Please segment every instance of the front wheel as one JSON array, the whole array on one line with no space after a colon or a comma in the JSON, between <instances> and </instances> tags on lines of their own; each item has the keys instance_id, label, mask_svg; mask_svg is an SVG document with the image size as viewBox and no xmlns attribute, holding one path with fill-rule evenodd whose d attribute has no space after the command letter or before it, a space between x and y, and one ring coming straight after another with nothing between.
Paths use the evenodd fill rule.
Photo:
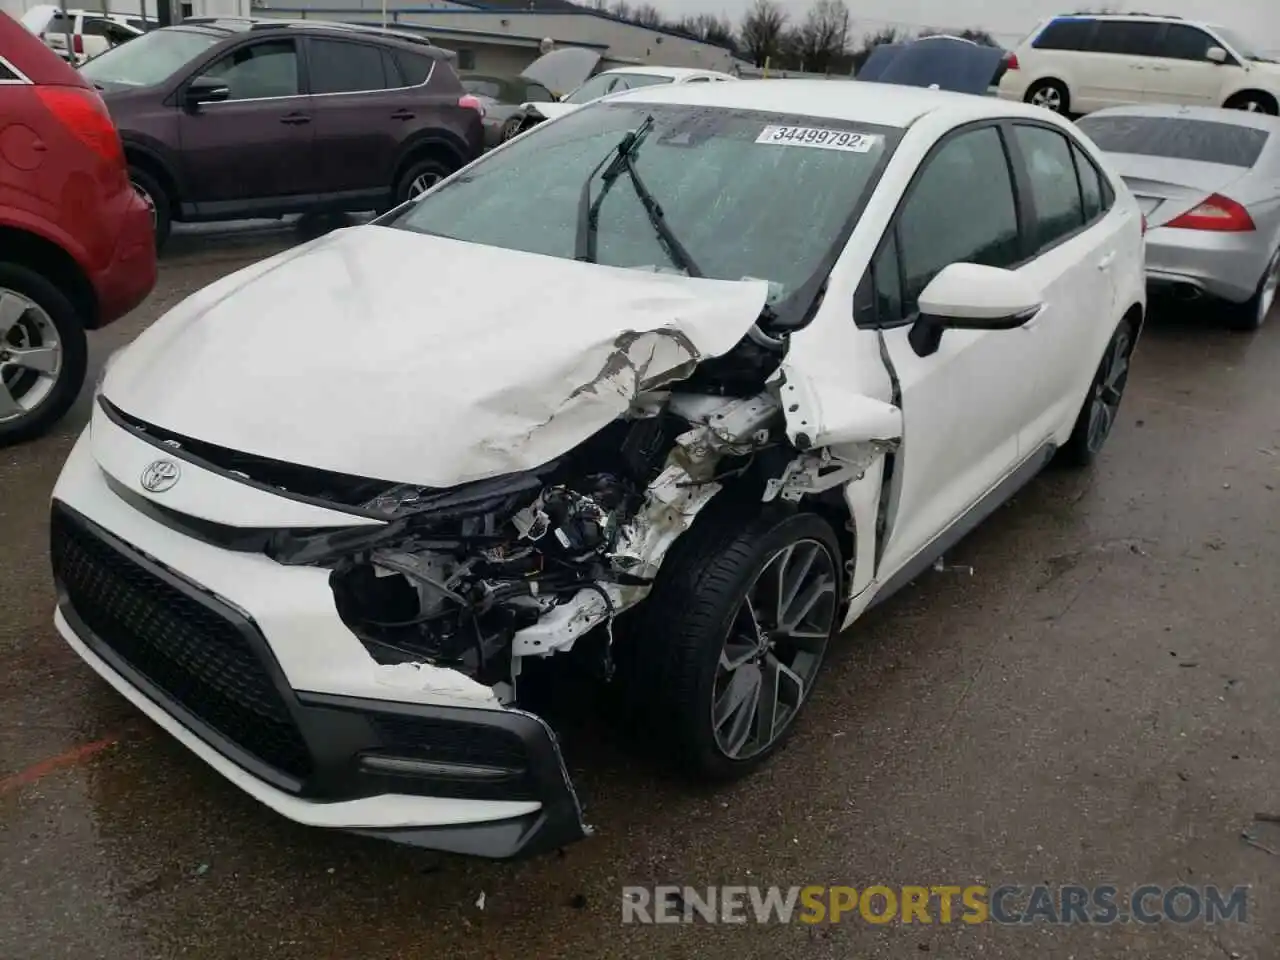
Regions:
<instances>
[{"instance_id":1,"label":"front wheel","mask_svg":"<svg viewBox=\"0 0 1280 960\"><path fill-rule=\"evenodd\" d=\"M42 434L66 413L78 395L86 374L87 348L84 324L69 299L43 276L22 265L0 262L0 447L28 440Z\"/></svg>"},{"instance_id":2,"label":"front wheel","mask_svg":"<svg viewBox=\"0 0 1280 960\"><path fill-rule=\"evenodd\" d=\"M128 173L131 184L134 190L147 206L151 214L157 251L163 248L170 234L172 222L172 205L168 195L158 181L148 171L135 167L130 167Z\"/></svg>"},{"instance_id":3,"label":"front wheel","mask_svg":"<svg viewBox=\"0 0 1280 960\"><path fill-rule=\"evenodd\" d=\"M841 554L830 525L816 514L770 509L748 521L721 523L719 516L705 518L678 541L665 561L653 593L645 602L644 626L634 656L651 661L639 673L650 678L644 694L657 724L667 729L677 762L688 772L707 780L728 780L748 774L781 746L813 688L832 635L838 630L841 605Z\"/></svg>"},{"instance_id":4,"label":"front wheel","mask_svg":"<svg viewBox=\"0 0 1280 960\"><path fill-rule=\"evenodd\" d=\"M1130 322L1124 319L1116 329L1099 365L1084 404L1079 414L1071 436L1059 452L1057 460L1065 466L1079 468L1091 465L1105 444L1116 421L1127 382L1134 343L1134 331Z\"/></svg>"},{"instance_id":5,"label":"front wheel","mask_svg":"<svg viewBox=\"0 0 1280 960\"><path fill-rule=\"evenodd\" d=\"M1280 105L1275 98L1267 94L1259 92L1243 92L1232 97L1224 104L1224 108L1272 115L1280 114Z\"/></svg>"}]
</instances>

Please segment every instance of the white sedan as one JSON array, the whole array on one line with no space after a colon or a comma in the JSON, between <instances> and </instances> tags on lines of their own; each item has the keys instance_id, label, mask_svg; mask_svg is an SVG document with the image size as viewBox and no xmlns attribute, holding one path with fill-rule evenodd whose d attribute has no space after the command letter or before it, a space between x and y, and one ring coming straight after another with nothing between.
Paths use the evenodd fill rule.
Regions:
<instances>
[{"instance_id":1,"label":"white sedan","mask_svg":"<svg viewBox=\"0 0 1280 960\"><path fill-rule=\"evenodd\" d=\"M174 308L113 359L53 495L51 554L60 596L55 625L72 648L119 692L233 783L290 819L484 856L510 857L559 847L589 834L551 726L528 708L541 683L576 664L596 669L687 771L715 780L744 775L767 758L791 731L838 633L921 572L1054 457L1080 467L1097 457L1115 420L1145 312L1141 213L1104 156L1064 121L1036 107L912 88L802 81L653 86L593 104L504 145L374 224L341 230L223 278Z\"/></svg>"}]
</instances>

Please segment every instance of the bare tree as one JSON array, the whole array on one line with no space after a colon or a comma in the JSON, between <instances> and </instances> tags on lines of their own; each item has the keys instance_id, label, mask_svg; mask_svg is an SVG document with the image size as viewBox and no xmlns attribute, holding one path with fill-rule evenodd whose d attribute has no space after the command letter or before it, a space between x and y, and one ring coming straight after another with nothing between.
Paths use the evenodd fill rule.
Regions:
<instances>
[{"instance_id":1,"label":"bare tree","mask_svg":"<svg viewBox=\"0 0 1280 960\"><path fill-rule=\"evenodd\" d=\"M709 42L736 49L736 41L731 23L725 18L706 13L684 18L672 25L673 29L699 41Z\"/></svg>"},{"instance_id":2,"label":"bare tree","mask_svg":"<svg viewBox=\"0 0 1280 960\"><path fill-rule=\"evenodd\" d=\"M828 72L846 50L849 38L850 14L845 0L815 0L796 34L796 52L803 62L802 69L812 72Z\"/></svg>"},{"instance_id":3,"label":"bare tree","mask_svg":"<svg viewBox=\"0 0 1280 960\"><path fill-rule=\"evenodd\" d=\"M1002 46L989 31L975 28L967 28L956 34L961 38L972 41L981 45L998 48Z\"/></svg>"},{"instance_id":4,"label":"bare tree","mask_svg":"<svg viewBox=\"0 0 1280 960\"><path fill-rule=\"evenodd\" d=\"M860 70L870 57L875 48L882 45L888 45L902 43L908 38L896 28L886 27L864 36L859 47L852 54L853 66L855 70Z\"/></svg>"},{"instance_id":5,"label":"bare tree","mask_svg":"<svg viewBox=\"0 0 1280 960\"><path fill-rule=\"evenodd\" d=\"M756 0L743 19L740 29L739 47L744 55L757 66L763 66L767 60L779 58L783 54L782 41L787 21L787 15L775 0Z\"/></svg>"},{"instance_id":6,"label":"bare tree","mask_svg":"<svg viewBox=\"0 0 1280 960\"><path fill-rule=\"evenodd\" d=\"M634 23L643 26L653 28L665 26L665 19L660 11L652 3L642 3L632 8L629 19Z\"/></svg>"},{"instance_id":7,"label":"bare tree","mask_svg":"<svg viewBox=\"0 0 1280 960\"><path fill-rule=\"evenodd\" d=\"M632 11L630 3L626 0L614 0L609 7L609 12L620 19L629 21L632 17Z\"/></svg>"}]
</instances>

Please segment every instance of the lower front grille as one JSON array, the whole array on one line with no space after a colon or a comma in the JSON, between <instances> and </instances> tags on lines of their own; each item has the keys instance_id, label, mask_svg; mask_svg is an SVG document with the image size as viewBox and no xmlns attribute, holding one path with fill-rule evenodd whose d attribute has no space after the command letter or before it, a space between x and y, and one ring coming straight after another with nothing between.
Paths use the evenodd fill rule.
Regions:
<instances>
[{"instance_id":1,"label":"lower front grille","mask_svg":"<svg viewBox=\"0 0 1280 960\"><path fill-rule=\"evenodd\" d=\"M300 781L312 772L312 758L288 707L246 633L255 628L214 599L101 536L56 504L51 520L51 554L54 572L73 613L97 639L158 689L204 724L262 763Z\"/></svg>"}]
</instances>

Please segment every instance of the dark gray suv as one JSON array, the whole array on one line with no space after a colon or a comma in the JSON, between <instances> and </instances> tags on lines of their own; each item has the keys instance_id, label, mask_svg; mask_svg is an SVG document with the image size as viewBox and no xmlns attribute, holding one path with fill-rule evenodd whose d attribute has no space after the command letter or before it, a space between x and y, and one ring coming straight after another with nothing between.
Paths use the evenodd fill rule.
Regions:
<instances>
[{"instance_id":1,"label":"dark gray suv","mask_svg":"<svg viewBox=\"0 0 1280 960\"><path fill-rule=\"evenodd\" d=\"M414 34L355 25L269 19L188 19L178 26L155 30L86 63L80 73L100 89L122 138L133 185L153 209L158 246L167 238L171 221L205 221L278 216L291 213L384 210L413 196L474 159L483 150L482 103L465 90L449 61L452 55Z\"/></svg>"}]
</instances>

